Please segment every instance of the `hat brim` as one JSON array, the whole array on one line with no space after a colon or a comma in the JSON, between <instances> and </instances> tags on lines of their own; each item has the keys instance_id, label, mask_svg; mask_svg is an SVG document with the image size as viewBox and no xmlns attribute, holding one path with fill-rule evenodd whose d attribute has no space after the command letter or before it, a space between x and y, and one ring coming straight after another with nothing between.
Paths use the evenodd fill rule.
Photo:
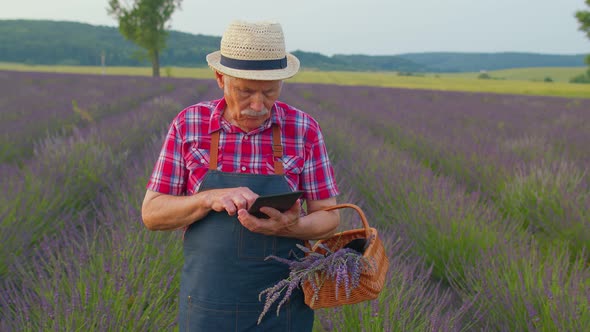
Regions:
<instances>
[{"instance_id":1,"label":"hat brim","mask_svg":"<svg viewBox=\"0 0 590 332\"><path fill-rule=\"evenodd\" d=\"M289 53L286 54L287 60L287 67L282 69L262 70L248 70L236 69L225 66L220 63L221 58L221 54L220 50L207 55L206 58L209 66L214 70L218 71L223 74L238 78L254 80L283 80L293 76L299 71L300 64L299 60L293 55Z\"/></svg>"}]
</instances>

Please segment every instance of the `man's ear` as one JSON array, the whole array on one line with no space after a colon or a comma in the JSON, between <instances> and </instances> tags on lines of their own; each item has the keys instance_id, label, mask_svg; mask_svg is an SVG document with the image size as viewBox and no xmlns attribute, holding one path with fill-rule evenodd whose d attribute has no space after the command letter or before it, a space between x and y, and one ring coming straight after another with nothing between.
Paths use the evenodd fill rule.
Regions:
<instances>
[{"instance_id":1,"label":"man's ear","mask_svg":"<svg viewBox=\"0 0 590 332\"><path fill-rule=\"evenodd\" d=\"M215 71L216 80L218 84L218 85L222 90L224 87L224 75L221 73L217 71Z\"/></svg>"}]
</instances>

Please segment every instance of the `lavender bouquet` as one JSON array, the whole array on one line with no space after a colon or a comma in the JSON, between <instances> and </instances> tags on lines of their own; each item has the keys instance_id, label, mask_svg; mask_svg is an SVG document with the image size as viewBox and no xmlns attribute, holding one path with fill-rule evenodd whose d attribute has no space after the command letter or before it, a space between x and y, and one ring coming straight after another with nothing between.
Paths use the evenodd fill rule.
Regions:
<instances>
[{"instance_id":1,"label":"lavender bouquet","mask_svg":"<svg viewBox=\"0 0 590 332\"><path fill-rule=\"evenodd\" d=\"M273 286L262 291L259 295L259 302L264 295L265 297L265 303L264 308L258 319L258 325L272 305L284 294L277 307L277 316L281 307L290 297L294 289L300 287L305 281L309 281L314 291L312 302L317 299L319 291L327 278L332 278L335 282L336 288L334 293L337 300L340 287L344 287L346 297L349 298L352 290L359 286L361 273L372 267L373 264L370 259L363 256L364 247L346 246L340 249L333 251L324 244L317 245L327 253L324 254L318 253L304 246L298 245L296 246L305 253L304 257L293 260L286 259L271 255L266 258L275 260L289 265L290 273L288 277L280 281ZM362 239L364 244L370 242Z\"/></svg>"}]
</instances>

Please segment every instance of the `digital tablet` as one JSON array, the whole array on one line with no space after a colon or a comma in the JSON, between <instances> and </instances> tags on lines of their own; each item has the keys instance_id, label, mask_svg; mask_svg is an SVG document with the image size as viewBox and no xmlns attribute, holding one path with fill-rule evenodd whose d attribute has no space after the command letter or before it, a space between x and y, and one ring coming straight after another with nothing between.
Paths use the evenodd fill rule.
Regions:
<instances>
[{"instance_id":1,"label":"digital tablet","mask_svg":"<svg viewBox=\"0 0 590 332\"><path fill-rule=\"evenodd\" d=\"M271 195L259 196L253 204L247 211L258 218L263 218L268 219L269 217L265 214L259 211L260 208L265 206L267 207L271 207L280 211L280 212L284 212L290 209L303 194L303 191L296 191L292 192Z\"/></svg>"}]
</instances>

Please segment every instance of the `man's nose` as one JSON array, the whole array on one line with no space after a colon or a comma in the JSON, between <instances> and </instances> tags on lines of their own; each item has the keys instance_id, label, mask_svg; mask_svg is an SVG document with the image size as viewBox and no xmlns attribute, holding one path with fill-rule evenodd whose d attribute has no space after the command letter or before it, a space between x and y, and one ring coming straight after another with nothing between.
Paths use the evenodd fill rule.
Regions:
<instances>
[{"instance_id":1,"label":"man's nose","mask_svg":"<svg viewBox=\"0 0 590 332\"><path fill-rule=\"evenodd\" d=\"M257 93L252 96L252 97L250 105L251 108L256 111L260 111L264 109L264 98L262 94L263 93Z\"/></svg>"}]
</instances>

